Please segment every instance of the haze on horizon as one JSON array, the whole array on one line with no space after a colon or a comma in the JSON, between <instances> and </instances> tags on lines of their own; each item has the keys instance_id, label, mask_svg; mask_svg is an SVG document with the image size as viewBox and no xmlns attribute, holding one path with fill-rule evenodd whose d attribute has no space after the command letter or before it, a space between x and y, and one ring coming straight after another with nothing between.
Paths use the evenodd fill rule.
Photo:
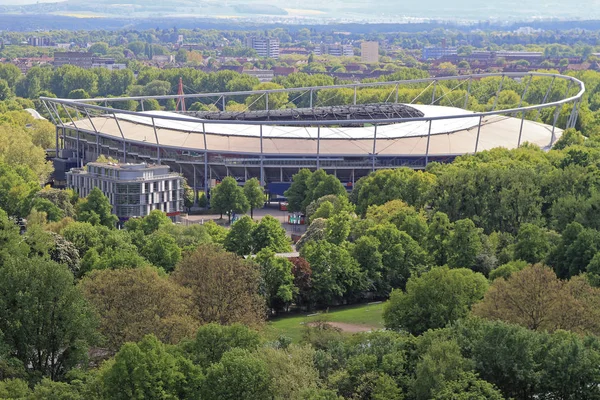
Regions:
<instances>
[{"instance_id":1,"label":"haze on horizon","mask_svg":"<svg viewBox=\"0 0 600 400\"><path fill-rule=\"evenodd\" d=\"M56 12L88 12L112 17L125 15L142 18L158 16L223 17L263 17L267 16L285 19L318 19L366 21L371 20L431 19L483 21L484 20L509 21L523 21L539 19L583 20L600 19L600 0L583 0L575 2L567 2L563 0L495 0L484 2L477 0L455 0L451 2L440 0L423 0L416 2L399 2L395 0L332 0L325 2L318 0L172 0L168 2L161 0L96 0L92 2L88 0L0 0L0 6L12 8L16 12L26 12L35 13L37 9L47 12L52 3L61 3L56 5Z\"/></svg>"}]
</instances>

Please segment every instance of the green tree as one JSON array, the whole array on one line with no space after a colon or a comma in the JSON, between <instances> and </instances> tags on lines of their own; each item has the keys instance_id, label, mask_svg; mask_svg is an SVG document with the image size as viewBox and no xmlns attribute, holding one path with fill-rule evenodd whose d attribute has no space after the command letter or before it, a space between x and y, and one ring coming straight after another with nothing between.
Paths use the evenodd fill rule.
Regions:
<instances>
[{"instance_id":1,"label":"green tree","mask_svg":"<svg viewBox=\"0 0 600 400\"><path fill-rule=\"evenodd\" d=\"M434 338L416 365L416 375L413 387L414 397L418 400L426 400L431 399L436 392L441 391L447 382L459 379L462 373L469 369L469 362L461 354L461 350L456 341ZM427 340L427 337L421 338Z\"/></svg>"},{"instance_id":2,"label":"green tree","mask_svg":"<svg viewBox=\"0 0 600 400\"><path fill-rule=\"evenodd\" d=\"M148 335L140 343L126 343L116 355L114 359L102 368L102 380L105 396L112 399L168 399L172 398L185 399L192 399L199 398L203 377L201 369L195 366L188 360L183 357L170 353L167 347L163 344L153 335Z\"/></svg>"},{"instance_id":3,"label":"green tree","mask_svg":"<svg viewBox=\"0 0 600 400\"><path fill-rule=\"evenodd\" d=\"M219 362L212 365L206 370L206 377L202 387L202 398L209 400L248 400L272 398L271 382L266 362L246 350L240 349L234 349L225 353Z\"/></svg>"},{"instance_id":4,"label":"green tree","mask_svg":"<svg viewBox=\"0 0 600 400\"><path fill-rule=\"evenodd\" d=\"M13 258L5 260L0 267L0 325L0 330L4 335L4 340L10 347L15 357L22 361L28 370L55 379L61 378L69 369L85 359L88 345L93 344L96 338L95 331L96 321L92 310L83 297L79 289L74 286L73 276L66 266L37 257L29 258Z\"/></svg>"},{"instance_id":5,"label":"green tree","mask_svg":"<svg viewBox=\"0 0 600 400\"><path fill-rule=\"evenodd\" d=\"M88 222L94 225L103 225L113 229L118 220L117 216L112 213L112 207L107 197L102 192L100 189L94 187L87 197L78 203L77 208L77 220L83 222Z\"/></svg>"},{"instance_id":6,"label":"green tree","mask_svg":"<svg viewBox=\"0 0 600 400\"><path fill-rule=\"evenodd\" d=\"M243 213L247 211L250 206L242 188L237 183L235 179L231 177L227 177L222 180L222 182L211 190L211 208L220 213L221 215L225 213L229 218L229 222L231 222L232 213Z\"/></svg>"},{"instance_id":7,"label":"green tree","mask_svg":"<svg viewBox=\"0 0 600 400\"><path fill-rule=\"evenodd\" d=\"M504 398L501 393L496 389L494 385L480 378L475 374L471 372L466 372L459 375L457 379L443 382L440 389L436 391L433 397L433 400L445 400L449 399L458 400L503 400Z\"/></svg>"},{"instance_id":8,"label":"green tree","mask_svg":"<svg viewBox=\"0 0 600 400\"><path fill-rule=\"evenodd\" d=\"M205 369L212 364L219 362L224 354L229 351L236 348L245 349L251 351L257 349L261 342L261 337L258 332L250 329L247 326L237 323L229 325L222 325L214 323L210 323L200 327L197 332L193 340L182 343L182 347L188 357L196 364Z\"/></svg>"},{"instance_id":9,"label":"green tree","mask_svg":"<svg viewBox=\"0 0 600 400\"><path fill-rule=\"evenodd\" d=\"M169 234L162 232L156 232L148 236L145 244L142 249L142 253L148 261L154 265L163 268L167 271L172 271L177 263L180 261L182 254L181 248L177 244L176 240Z\"/></svg>"},{"instance_id":10,"label":"green tree","mask_svg":"<svg viewBox=\"0 0 600 400\"><path fill-rule=\"evenodd\" d=\"M249 203L251 215L251 218L253 218L253 212L255 208L260 208L264 206L265 201L265 197L263 189L260 185L259 181L255 178L250 178L244 185L243 189L245 196Z\"/></svg>"},{"instance_id":11,"label":"green tree","mask_svg":"<svg viewBox=\"0 0 600 400\"><path fill-rule=\"evenodd\" d=\"M292 212L297 212L303 210L302 205L307 197L308 192L308 188L307 183L312 174L310 170L306 169L301 169L298 173L293 175L292 179L292 183L289 189L284 192L284 196L288 199L288 210Z\"/></svg>"},{"instance_id":12,"label":"green tree","mask_svg":"<svg viewBox=\"0 0 600 400\"><path fill-rule=\"evenodd\" d=\"M483 298L488 286L487 281L483 275L464 268L456 269L450 269L446 267L436 267L418 277L411 277L406 286L406 291L394 290L384 309L384 320L386 328L398 330L404 330L417 335L431 329L441 328L452 322L464 317L468 314L472 305Z\"/></svg>"},{"instance_id":13,"label":"green tree","mask_svg":"<svg viewBox=\"0 0 600 400\"><path fill-rule=\"evenodd\" d=\"M270 215L267 215L261 219L252 233L253 235L253 250L256 252L266 248L278 253L282 253L291 251L290 241L285 230L277 219Z\"/></svg>"},{"instance_id":14,"label":"green tree","mask_svg":"<svg viewBox=\"0 0 600 400\"><path fill-rule=\"evenodd\" d=\"M449 256L448 257L448 265L452 268L465 268L474 269L477 263L477 256L481 253L483 249L480 237L480 231L470 219L455 221L453 230L448 241Z\"/></svg>"},{"instance_id":15,"label":"green tree","mask_svg":"<svg viewBox=\"0 0 600 400\"><path fill-rule=\"evenodd\" d=\"M251 218L246 215L234 222L228 232L224 242L224 246L226 250L241 256L253 254L255 248L254 245L255 240L254 235L257 225Z\"/></svg>"},{"instance_id":16,"label":"green tree","mask_svg":"<svg viewBox=\"0 0 600 400\"><path fill-rule=\"evenodd\" d=\"M291 303L298 291L294 284L294 277L292 273L293 264L285 258L280 257L276 257L274 252L270 248L266 248L257 253L255 261L260 268L263 285L263 290L267 306L271 310L276 312L286 309Z\"/></svg>"},{"instance_id":17,"label":"green tree","mask_svg":"<svg viewBox=\"0 0 600 400\"><path fill-rule=\"evenodd\" d=\"M533 224L525 223L519 228L514 249L514 255L516 259L520 259L532 264L545 260L550 250L550 244L547 232L542 228Z\"/></svg>"},{"instance_id":18,"label":"green tree","mask_svg":"<svg viewBox=\"0 0 600 400\"><path fill-rule=\"evenodd\" d=\"M365 286L364 274L360 269L357 262L352 257L346 248L324 241L317 242L309 242L301 248L301 256L307 260L312 270L312 289L311 300L313 304L324 305L333 305L357 295Z\"/></svg>"},{"instance_id":19,"label":"green tree","mask_svg":"<svg viewBox=\"0 0 600 400\"><path fill-rule=\"evenodd\" d=\"M452 226L447 215L441 212L436 212L431 219L431 221L427 231L426 240L426 247L432 256L435 265L440 266L445 266L448 262L448 258L449 248L448 248L452 230Z\"/></svg>"}]
</instances>

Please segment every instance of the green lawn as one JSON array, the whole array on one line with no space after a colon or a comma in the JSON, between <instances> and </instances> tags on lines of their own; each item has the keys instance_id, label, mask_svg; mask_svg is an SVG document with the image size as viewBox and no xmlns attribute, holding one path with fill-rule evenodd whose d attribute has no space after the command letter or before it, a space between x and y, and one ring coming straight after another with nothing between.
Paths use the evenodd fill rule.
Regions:
<instances>
[{"instance_id":1,"label":"green lawn","mask_svg":"<svg viewBox=\"0 0 600 400\"><path fill-rule=\"evenodd\" d=\"M327 311L318 312L318 316L308 313L282 317L273 319L268 322L265 331L266 336L270 338L275 339L281 335L287 336L297 343L301 340L304 325L319 318L327 321L344 323L364 326L374 329L383 329L383 323L382 315L383 307L383 303L376 303L374 304L366 304L331 308Z\"/></svg>"}]
</instances>

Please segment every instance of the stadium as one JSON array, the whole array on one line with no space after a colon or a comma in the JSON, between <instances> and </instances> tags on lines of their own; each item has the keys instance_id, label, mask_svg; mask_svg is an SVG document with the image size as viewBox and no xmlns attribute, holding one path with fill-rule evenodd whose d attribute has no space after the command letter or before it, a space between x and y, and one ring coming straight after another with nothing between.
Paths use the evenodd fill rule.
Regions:
<instances>
[{"instance_id":1,"label":"stadium","mask_svg":"<svg viewBox=\"0 0 600 400\"><path fill-rule=\"evenodd\" d=\"M182 173L196 191L207 191L225 176L234 176L239 183L256 176L272 195L282 194L300 168L323 169L333 174L350 187L358 179L377 169L404 167L423 169L431 162L449 162L458 156L499 147L514 149L527 142L548 150L567 128L575 126L578 110L585 88L582 82L570 76L539 73L499 73L431 78L402 81L367 83L240 92L185 94L163 96L72 100L41 97L41 101L56 126L56 143L57 161L65 166L79 166L105 155L127 163L143 162L169 165L173 171ZM524 88L520 98L525 98L533 80L546 88L542 101L537 104L521 104L505 109L497 98L510 81L517 82ZM488 112L467 111L472 83L493 77L496 87ZM357 104L357 94L371 88L390 91L384 102ZM177 111L144 111L144 105L151 101L177 101ZM283 95L287 98L302 99L301 107L289 107L293 100L288 101L282 108L270 109L270 98ZM247 109L240 111L226 111L227 99L254 99ZM325 95L341 90L354 95L338 104L325 100ZM404 87L421 92L412 102L399 102L398 93ZM198 101L212 106L213 111L185 111L187 105ZM118 108L126 101L139 103L137 112ZM442 82L461 90L458 101L455 91L441 88ZM557 87L567 88L558 99L551 97ZM553 124L537 122L544 111ZM559 115L568 113L559 126ZM450 105L444 99L454 98Z\"/></svg>"}]
</instances>

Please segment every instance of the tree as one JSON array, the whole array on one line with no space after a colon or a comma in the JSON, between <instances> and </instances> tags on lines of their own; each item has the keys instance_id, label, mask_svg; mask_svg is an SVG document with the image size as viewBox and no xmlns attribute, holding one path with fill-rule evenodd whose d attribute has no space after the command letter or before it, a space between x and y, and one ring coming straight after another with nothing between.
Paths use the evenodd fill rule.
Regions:
<instances>
[{"instance_id":1,"label":"tree","mask_svg":"<svg viewBox=\"0 0 600 400\"><path fill-rule=\"evenodd\" d=\"M188 51L187 51L184 49L179 49L175 57L175 61L179 63L186 63L188 59Z\"/></svg>"},{"instance_id":2,"label":"tree","mask_svg":"<svg viewBox=\"0 0 600 400\"><path fill-rule=\"evenodd\" d=\"M7 100L12 96L12 92L9 85L7 81L3 79L0 79L0 100L5 101L3 100Z\"/></svg>"},{"instance_id":3,"label":"tree","mask_svg":"<svg viewBox=\"0 0 600 400\"><path fill-rule=\"evenodd\" d=\"M195 190L193 189L185 182L184 185L184 193L183 197L184 201L184 206L188 211L189 212L192 206L193 207L194 206L195 196ZM205 207L206 205L202 206L201 204L200 206L200 200L198 200L198 206L201 207ZM204 194L202 191L202 196L204 196Z\"/></svg>"},{"instance_id":4,"label":"tree","mask_svg":"<svg viewBox=\"0 0 600 400\"><path fill-rule=\"evenodd\" d=\"M247 211L249 207L249 203L244 194L243 188L239 187L235 179L231 177L225 177L221 183L212 189L211 194L211 208L222 214L224 213L228 215L229 219L229 223L231 223L231 219L232 213L242 213Z\"/></svg>"},{"instance_id":5,"label":"tree","mask_svg":"<svg viewBox=\"0 0 600 400\"><path fill-rule=\"evenodd\" d=\"M166 343L178 343L183 337L192 337L200 323L194 315L194 308L190 298L191 294L188 290L159 275L155 268L147 267L133 269L93 271L79 283L85 297L96 309L100 317L100 331L106 339L109 349L118 350L123 343L140 341L146 334L153 334Z\"/></svg>"},{"instance_id":6,"label":"tree","mask_svg":"<svg viewBox=\"0 0 600 400\"><path fill-rule=\"evenodd\" d=\"M251 218L253 218L253 209L263 207L265 202L265 197L263 189L260 184L257 178L252 178L244 184L243 189L245 196L249 203L251 215Z\"/></svg>"},{"instance_id":7,"label":"tree","mask_svg":"<svg viewBox=\"0 0 600 400\"><path fill-rule=\"evenodd\" d=\"M87 346L94 343L96 339L95 330L96 321L93 312L79 290L73 284L73 276L66 266L38 257L29 258L12 258L5 260L0 267L0 330L4 335L4 341L9 345L14 356L19 359L28 370L55 379L61 378L69 369L85 359L87 352Z\"/></svg>"},{"instance_id":8,"label":"tree","mask_svg":"<svg viewBox=\"0 0 600 400\"><path fill-rule=\"evenodd\" d=\"M325 241L309 242L301 249L301 256L307 260L312 270L312 287L311 300L313 304L317 304L322 306L338 304L355 296L365 287L364 275L356 262L345 248Z\"/></svg>"},{"instance_id":9,"label":"tree","mask_svg":"<svg viewBox=\"0 0 600 400\"><path fill-rule=\"evenodd\" d=\"M503 400L504 398L501 393L496 389L494 385L480 378L475 374L471 372L463 372L455 380L445 381L438 390L434 392L433 400L444 400L448 399L459 400Z\"/></svg>"},{"instance_id":10,"label":"tree","mask_svg":"<svg viewBox=\"0 0 600 400\"><path fill-rule=\"evenodd\" d=\"M112 207L107 197L103 194L101 190L96 187L90 191L88 196L77 205L77 220L83 222L89 222L93 225L103 225L113 229L118 220L117 216L112 213Z\"/></svg>"},{"instance_id":11,"label":"tree","mask_svg":"<svg viewBox=\"0 0 600 400\"><path fill-rule=\"evenodd\" d=\"M266 215L259 222L253 232L253 250L256 252L266 248L278 253L282 253L291 251L290 241L284 228L282 227L280 222L271 215Z\"/></svg>"},{"instance_id":12,"label":"tree","mask_svg":"<svg viewBox=\"0 0 600 400\"><path fill-rule=\"evenodd\" d=\"M233 254L226 252L214 245L201 245L192 253L186 255L176 268L171 277L175 282L193 291L192 299L197 309L198 319L204 323L216 322L225 324L240 322L252 325L261 324L265 317L264 301L259 294L260 277L258 271L252 264Z\"/></svg>"},{"instance_id":13,"label":"tree","mask_svg":"<svg viewBox=\"0 0 600 400\"><path fill-rule=\"evenodd\" d=\"M252 351L258 348L261 342L261 338L258 332L250 329L247 326L237 323L230 325L221 325L214 323L209 323L199 328L194 339L181 344L188 358L198 365L205 369L212 364L219 362L225 353L235 348L244 349Z\"/></svg>"},{"instance_id":14,"label":"tree","mask_svg":"<svg viewBox=\"0 0 600 400\"><path fill-rule=\"evenodd\" d=\"M294 279L293 285L297 288L297 295L295 302L297 306L302 307L309 302L310 292L312 285L312 270L306 260L301 257L292 257L288 259L293 265L292 272Z\"/></svg>"},{"instance_id":15,"label":"tree","mask_svg":"<svg viewBox=\"0 0 600 400\"><path fill-rule=\"evenodd\" d=\"M294 285L294 277L292 273L293 264L285 258L276 257L274 252L270 248L266 248L257 253L255 261L260 268L263 285L263 291L266 301L267 307L271 310L276 312L287 308L291 303L298 290Z\"/></svg>"},{"instance_id":16,"label":"tree","mask_svg":"<svg viewBox=\"0 0 600 400\"><path fill-rule=\"evenodd\" d=\"M370 205L381 205L393 200L402 200L408 204L416 208L422 207L425 203L428 193L432 188L436 180L435 176L427 172L416 171L408 168L398 168L400 169L379 170L367 176L362 178L355 184L352 195L352 200L357 206L356 212L360 215L364 215Z\"/></svg>"},{"instance_id":17,"label":"tree","mask_svg":"<svg viewBox=\"0 0 600 400\"><path fill-rule=\"evenodd\" d=\"M168 347L163 344L152 334L143 338L140 343L125 343L113 360L104 365L101 371L102 382L105 396L114 400L127 399L192 399L199 398L203 378L201 370L184 357L169 353Z\"/></svg>"},{"instance_id":18,"label":"tree","mask_svg":"<svg viewBox=\"0 0 600 400\"><path fill-rule=\"evenodd\" d=\"M549 331L560 329L569 330L583 334L600 332L600 327L596 320L596 313L594 304L600 299L600 289L591 287L582 277L575 277L567 282L559 280L551 269L540 264L536 264L517 272L512 273L508 279L496 279L490 287L482 302L474 306L473 311L475 315L494 320L500 320L520 325L532 330Z\"/></svg>"},{"instance_id":19,"label":"tree","mask_svg":"<svg viewBox=\"0 0 600 400\"><path fill-rule=\"evenodd\" d=\"M254 234L258 225L250 218L246 215L234 222L228 232L224 242L224 246L226 250L241 256L253 254L255 250L255 243Z\"/></svg>"},{"instance_id":20,"label":"tree","mask_svg":"<svg viewBox=\"0 0 600 400\"><path fill-rule=\"evenodd\" d=\"M225 353L219 362L212 365L207 369L205 380L202 387L202 398L209 400L245 400L264 399L272 397L272 391L269 373L266 362L246 350L240 349L234 349Z\"/></svg>"},{"instance_id":21,"label":"tree","mask_svg":"<svg viewBox=\"0 0 600 400\"><path fill-rule=\"evenodd\" d=\"M308 391L317 389L319 381L318 373L314 365L314 360L316 356L316 351L309 346L299 347L301 346L291 345L284 349L265 348L256 354L258 358L263 360L266 364L271 383L271 387L273 392L273 398L278 400L289 399L308 398L304 395Z\"/></svg>"},{"instance_id":22,"label":"tree","mask_svg":"<svg viewBox=\"0 0 600 400\"><path fill-rule=\"evenodd\" d=\"M477 257L482 251L482 245L480 237L480 230L478 230L470 219L455 221L453 230L448 241L449 256L448 257L448 265L452 268L468 268L473 269L477 263Z\"/></svg>"},{"instance_id":23,"label":"tree","mask_svg":"<svg viewBox=\"0 0 600 400\"><path fill-rule=\"evenodd\" d=\"M443 266L447 264L448 258L449 248L448 248L452 230L452 226L447 215L441 212L436 212L431 219L431 221L427 231L426 240L426 248L432 256L434 265Z\"/></svg>"},{"instance_id":24,"label":"tree","mask_svg":"<svg viewBox=\"0 0 600 400\"><path fill-rule=\"evenodd\" d=\"M307 196L308 189L307 184L308 180L312 174L310 170L306 169L301 169L298 173L293 175L292 179L292 183L289 188L284 192L284 196L288 199L288 211L295 212L302 211L302 205L305 200Z\"/></svg>"},{"instance_id":25,"label":"tree","mask_svg":"<svg viewBox=\"0 0 600 400\"><path fill-rule=\"evenodd\" d=\"M176 240L169 234L162 232L155 232L147 237L145 244L141 250L147 260L151 262L154 265L162 268L167 271L172 271L181 258L182 254L181 248L177 244Z\"/></svg>"},{"instance_id":26,"label":"tree","mask_svg":"<svg viewBox=\"0 0 600 400\"><path fill-rule=\"evenodd\" d=\"M105 55L108 53L109 47L107 43L103 42L96 42L89 47L88 52L95 54Z\"/></svg>"},{"instance_id":27,"label":"tree","mask_svg":"<svg viewBox=\"0 0 600 400\"><path fill-rule=\"evenodd\" d=\"M540 227L532 224L527 223L520 226L517 236L514 251L514 255L516 259L524 260L529 263L543 262L550 251L550 245L546 231Z\"/></svg>"},{"instance_id":28,"label":"tree","mask_svg":"<svg viewBox=\"0 0 600 400\"><path fill-rule=\"evenodd\" d=\"M398 290L393 291L384 309L384 321L387 329L404 330L417 335L431 329L441 328L454 321L467 315L472 305L483 298L488 286L487 281L483 275L464 268L456 269L450 269L446 267L436 267L418 277L411 277L406 286L406 291Z\"/></svg>"},{"instance_id":29,"label":"tree","mask_svg":"<svg viewBox=\"0 0 600 400\"><path fill-rule=\"evenodd\" d=\"M426 400L431 399L434 394L442 389L447 381L457 380L464 371L468 370L468 360L462 357L457 341L434 338L427 347L427 349L421 357L416 366L416 375L413 387L414 397L418 400ZM423 336L422 339L429 340L428 336Z\"/></svg>"},{"instance_id":30,"label":"tree","mask_svg":"<svg viewBox=\"0 0 600 400\"><path fill-rule=\"evenodd\" d=\"M161 210L156 209L151 211L148 215L140 219L132 219L128 220L125 224L125 229L132 230L141 229L145 235L150 235L155 232L159 230L161 227L171 225L172 223L171 219Z\"/></svg>"}]
</instances>

